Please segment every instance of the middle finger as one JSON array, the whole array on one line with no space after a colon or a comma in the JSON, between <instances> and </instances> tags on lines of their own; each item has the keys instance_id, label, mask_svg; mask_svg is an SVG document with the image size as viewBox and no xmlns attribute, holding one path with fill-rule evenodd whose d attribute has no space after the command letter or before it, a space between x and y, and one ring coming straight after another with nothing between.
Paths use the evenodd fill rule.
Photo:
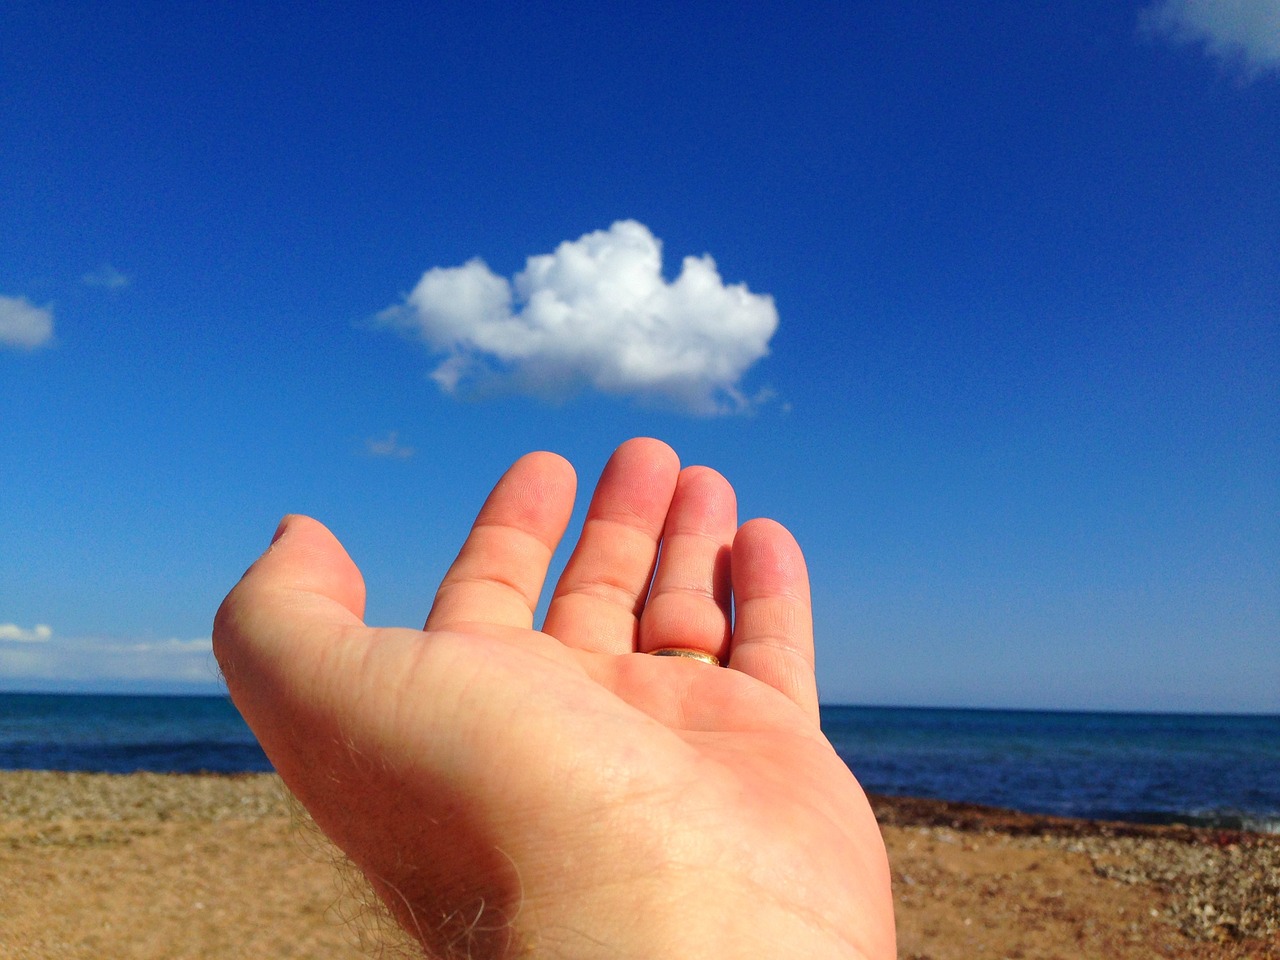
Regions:
<instances>
[{"instance_id":1,"label":"middle finger","mask_svg":"<svg viewBox=\"0 0 1280 960\"><path fill-rule=\"evenodd\" d=\"M638 437L619 446L604 469L589 508L581 536L556 587L542 630L569 646L599 652L622 653L635 651L639 629L639 617L647 597L664 525L679 473L679 459L670 447L656 440Z\"/></svg>"},{"instance_id":2,"label":"middle finger","mask_svg":"<svg viewBox=\"0 0 1280 960\"><path fill-rule=\"evenodd\" d=\"M659 563L641 621L639 651L650 652L665 647L680 647L700 650L727 661L731 626L731 601L730 552L737 525L736 497L730 484L711 468L694 466L681 471L665 526Z\"/></svg>"}]
</instances>

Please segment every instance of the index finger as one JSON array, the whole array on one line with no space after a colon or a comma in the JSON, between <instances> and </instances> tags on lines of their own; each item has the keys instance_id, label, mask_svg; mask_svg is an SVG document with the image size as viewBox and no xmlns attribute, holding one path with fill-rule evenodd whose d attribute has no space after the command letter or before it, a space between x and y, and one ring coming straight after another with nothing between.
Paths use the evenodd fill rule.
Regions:
<instances>
[{"instance_id":1,"label":"index finger","mask_svg":"<svg viewBox=\"0 0 1280 960\"><path fill-rule=\"evenodd\" d=\"M440 629L465 623L483 623L531 629L538 600L552 555L568 525L577 481L572 466L563 458L548 452L534 452L519 459L499 480L480 511L470 533L437 592L425 628Z\"/></svg>"}]
</instances>

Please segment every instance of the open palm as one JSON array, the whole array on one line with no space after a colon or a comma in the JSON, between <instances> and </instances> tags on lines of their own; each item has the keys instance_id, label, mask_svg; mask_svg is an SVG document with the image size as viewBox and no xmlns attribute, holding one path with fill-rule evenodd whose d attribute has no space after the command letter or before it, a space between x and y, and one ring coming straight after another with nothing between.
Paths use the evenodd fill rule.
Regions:
<instances>
[{"instance_id":1,"label":"open palm","mask_svg":"<svg viewBox=\"0 0 1280 960\"><path fill-rule=\"evenodd\" d=\"M574 494L573 469L554 454L530 454L515 464L496 486L438 592L424 630L367 628L362 622L364 588L358 570L323 526L300 516L284 521L273 545L228 597L215 623L215 649L234 699L282 777L319 824L363 871L403 926L434 956L505 957L893 956L893 927L883 846L862 791L819 731L807 576L799 549L784 528L763 519L738 527L732 488L714 470L680 467L673 451L655 440L634 440L618 448L599 482L582 533L550 602L542 631L533 630L534 612L552 554L567 525ZM668 646L715 654L727 667L643 655Z\"/></svg>"}]
</instances>

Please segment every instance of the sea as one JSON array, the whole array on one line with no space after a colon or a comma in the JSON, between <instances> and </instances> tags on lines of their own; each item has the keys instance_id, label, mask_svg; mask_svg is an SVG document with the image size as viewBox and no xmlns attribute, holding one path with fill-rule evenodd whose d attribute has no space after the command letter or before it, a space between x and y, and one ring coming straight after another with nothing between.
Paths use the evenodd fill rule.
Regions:
<instances>
[{"instance_id":1,"label":"sea","mask_svg":"<svg viewBox=\"0 0 1280 960\"><path fill-rule=\"evenodd\" d=\"M1202 715L840 706L822 708L822 726L838 752L869 793L978 803L1034 813L1146 823L1178 823L1280 834L1280 716ZM225 697L38 694L0 694L0 768L100 772L268 772L272 767L232 704Z\"/></svg>"}]
</instances>

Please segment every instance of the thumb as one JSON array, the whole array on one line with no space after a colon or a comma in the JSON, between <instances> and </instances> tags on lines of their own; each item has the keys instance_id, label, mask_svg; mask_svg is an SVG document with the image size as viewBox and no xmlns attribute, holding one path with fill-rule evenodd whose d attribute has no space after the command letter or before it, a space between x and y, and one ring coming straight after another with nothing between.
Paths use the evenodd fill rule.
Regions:
<instances>
[{"instance_id":1,"label":"thumb","mask_svg":"<svg viewBox=\"0 0 1280 960\"><path fill-rule=\"evenodd\" d=\"M238 680L242 664L251 676L268 663L279 665L298 658L312 659L345 627L360 626L366 597L362 575L339 542L322 523L305 516L293 515L283 518L267 551L253 564L223 602L214 618L213 650L235 700L239 701Z\"/></svg>"}]
</instances>

